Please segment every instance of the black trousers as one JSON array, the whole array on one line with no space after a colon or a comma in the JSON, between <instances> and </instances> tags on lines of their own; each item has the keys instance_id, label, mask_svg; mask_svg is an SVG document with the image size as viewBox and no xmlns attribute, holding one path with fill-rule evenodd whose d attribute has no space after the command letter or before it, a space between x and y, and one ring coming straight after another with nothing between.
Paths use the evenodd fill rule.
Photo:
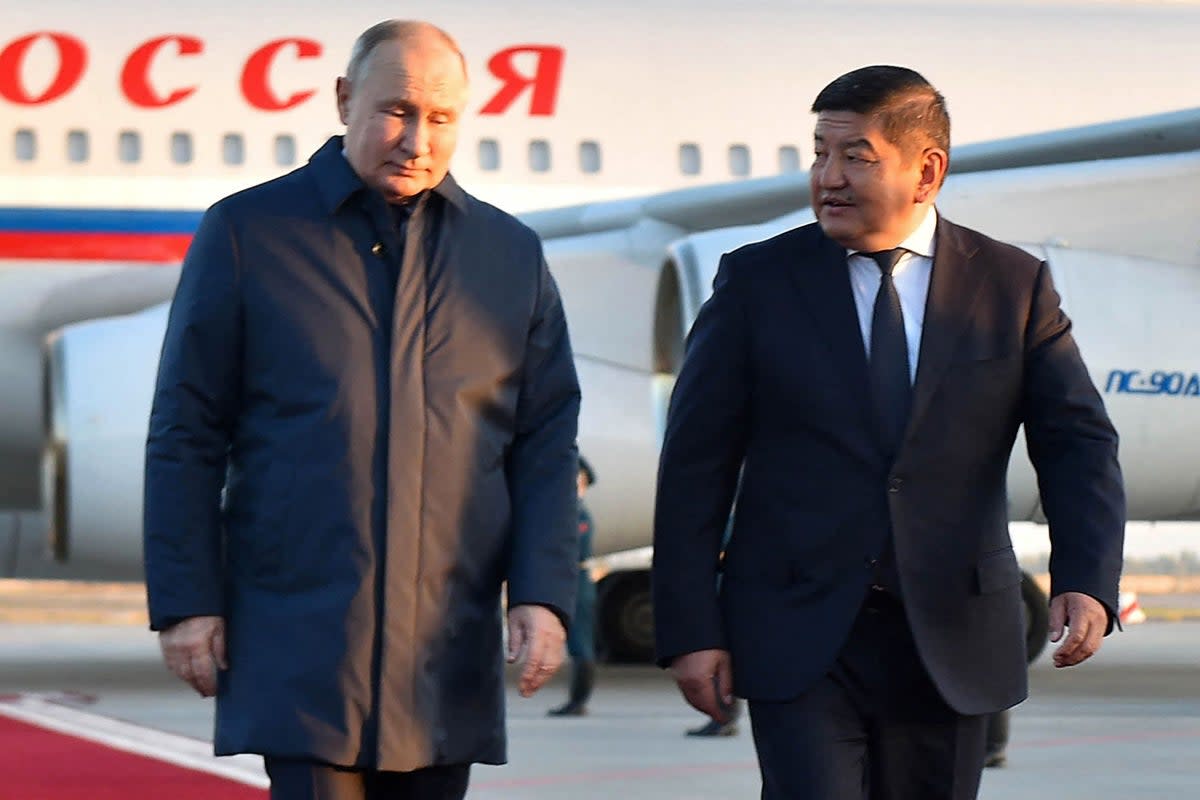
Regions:
<instances>
[{"instance_id":1,"label":"black trousers","mask_svg":"<svg viewBox=\"0 0 1200 800\"><path fill-rule=\"evenodd\" d=\"M267 757L264 762L271 781L270 800L463 800L468 787L470 764L431 767L409 772L387 772L334 766L318 762Z\"/></svg>"},{"instance_id":2,"label":"black trousers","mask_svg":"<svg viewBox=\"0 0 1200 800\"><path fill-rule=\"evenodd\" d=\"M987 716L964 716L951 709L940 696L920 661L901 605L890 595L872 591L833 669L806 694L787 702L750 701L750 718L763 781L762 800L973 800L977 795L984 763Z\"/></svg>"}]
</instances>

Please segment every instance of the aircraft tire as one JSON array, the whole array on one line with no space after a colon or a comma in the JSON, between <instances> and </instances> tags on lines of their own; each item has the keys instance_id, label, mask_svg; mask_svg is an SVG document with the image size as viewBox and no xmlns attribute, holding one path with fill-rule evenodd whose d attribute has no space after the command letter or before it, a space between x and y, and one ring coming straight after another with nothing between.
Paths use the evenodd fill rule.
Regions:
<instances>
[{"instance_id":1,"label":"aircraft tire","mask_svg":"<svg viewBox=\"0 0 1200 800\"><path fill-rule=\"evenodd\" d=\"M621 663L651 663L654 658L654 631L650 575L648 571L630 571L611 574L598 584L598 622L599 648L607 661Z\"/></svg>"}]
</instances>

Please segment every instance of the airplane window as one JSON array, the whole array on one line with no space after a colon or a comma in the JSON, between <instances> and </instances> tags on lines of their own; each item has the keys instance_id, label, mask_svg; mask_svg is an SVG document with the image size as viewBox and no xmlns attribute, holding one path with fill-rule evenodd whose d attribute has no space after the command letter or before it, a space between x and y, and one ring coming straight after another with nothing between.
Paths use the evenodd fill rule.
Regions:
<instances>
[{"instance_id":1,"label":"airplane window","mask_svg":"<svg viewBox=\"0 0 1200 800\"><path fill-rule=\"evenodd\" d=\"M780 147L778 153L778 168L780 173L787 173L800 171L801 168L799 150L794 146L786 145Z\"/></svg>"},{"instance_id":2,"label":"airplane window","mask_svg":"<svg viewBox=\"0 0 1200 800\"><path fill-rule=\"evenodd\" d=\"M118 137L118 160L123 163L138 163L141 159L141 142L140 135L135 131L121 131Z\"/></svg>"},{"instance_id":3,"label":"airplane window","mask_svg":"<svg viewBox=\"0 0 1200 800\"><path fill-rule=\"evenodd\" d=\"M172 162L178 164L190 164L194 158L193 147L193 141L190 133L184 132L176 132L171 135L170 140L170 157Z\"/></svg>"},{"instance_id":4,"label":"airplane window","mask_svg":"<svg viewBox=\"0 0 1200 800\"><path fill-rule=\"evenodd\" d=\"M729 168L732 175L740 177L749 176L751 169L751 164L749 148L746 145L739 144L735 145L731 145L728 152L729 162Z\"/></svg>"},{"instance_id":5,"label":"airplane window","mask_svg":"<svg viewBox=\"0 0 1200 800\"><path fill-rule=\"evenodd\" d=\"M598 143L594 141L584 141L580 143L579 150L580 169L585 173L598 173L601 169L601 151Z\"/></svg>"},{"instance_id":6,"label":"airplane window","mask_svg":"<svg viewBox=\"0 0 1200 800\"><path fill-rule=\"evenodd\" d=\"M296 163L296 145L295 138L291 135L283 134L275 137L274 144L275 161L278 166L290 166Z\"/></svg>"},{"instance_id":7,"label":"airplane window","mask_svg":"<svg viewBox=\"0 0 1200 800\"><path fill-rule=\"evenodd\" d=\"M551 156L549 143L545 140L534 140L530 142L529 151L529 161L530 169L535 172L548 172L551 168Z\"/></svg>"},{"instance_id":8,"label":"airplane window","mask_svg":"<svg viewBox=\"0 0 1200 800\"><path fill-rule=\"evenodd\" d=\"M36 157L36 138L34 132L28 129L20 129L15 132L14 141L14 153L16 161L33 161Z\"/></svg>"},{"instance_id":9,"label":"airplane window","mask_svg":"<svg viewBox=\"0 0 1200 800\"><path fill-rule=\"evenodd\" d=\"M680 170L682 174L689 175L695 175L700 174L702 165L701 160L701 154L699 146L693 143L680 144L679 154Z\"/></svg>"},{"instance_id":10,"label":"airplane window","mask_svg":"<svg viewBox=\"0 0 1200 800\"><path fill-rule=\"evenodd\" d=\"M242 135L231 133L223 135L222 142L222 161L227 165L241 165L245 162L244 141Z\"/></svg>"},{"instance_id":11,"label":"airplane window","mask_svg":"<svg viewBox=\"0 0 1200 800\"><path fill-rule=\"evenodd\" d=\"M496 171L500 169L501 163L500 149L498 141L494 139L480 139L478 147L478 157L480 169L484 171Z\"/></svg>"},{"instance_id":12,"label":"airplane window","mask_svg":"<svg viewBox=\"0 0 1200 800\"><path fill-rule=\"evenodd\" d=\"M89 157L89 140L86 131L76 130L68 131L67 140L67 157L70 162L78 163L87 161Z\"/></svg>"}]
</instances>

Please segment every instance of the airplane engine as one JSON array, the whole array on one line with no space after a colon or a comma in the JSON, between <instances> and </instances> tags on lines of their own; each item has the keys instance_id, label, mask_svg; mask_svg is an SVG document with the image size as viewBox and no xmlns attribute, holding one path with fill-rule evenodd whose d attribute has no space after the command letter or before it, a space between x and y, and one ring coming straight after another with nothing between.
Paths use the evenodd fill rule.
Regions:
<instances>
[{"instance_id":1,"label":"airplane engine","mask_svg":"<svg viewBox=\"0 0 1200 800\"><path fill-rule=\"evenodd\" d=\"M112 580L140 580L144 452L149 412L169 304L161 304L135 314L92 321L63 328L52 336L46 348L45 379L47 442L43 463L51 549L56 559L88 567L91 577Z\"/></svg>"},{"instance_id":2,"label":"airplane engine","mask_svg":"<svg viewBox=\"0 0 1200 800\"><path fill-rule=\"evenodd\" d=\"M1022 245L1026 250L1047 261L1091 375L1121 436L1120 458L1125 477L1130 520L1200 520L1200 453L1179 444L1200 438L1200 328L1194 321L1195 298L1200 296L1200 271L1192 266L1054 246ZM685 337L702 303L709 297L721 253L808 220L797 218L786 222L702 232L673 243L659 277L654 334L655 371L661 384L669 386L683 358ZM1044 523L1035 477L1026 455L1023 436L1018 436L1008 475L1011 520ZM660 434L669 390L660 391Z\"/></svg>"},{"instance_id":3,"label":"airplane engine","mask_svg":"<svg viewBox=\"0 0 1200 800\"><path fill-rule=\"evenodd\" d=\"M43 392L42 367L45 337L51 332L77 322L132 313L169 299L179 276L179 266L111 261L31 260L0 258L0 379L0 511L27 512L44 507L39 469L43 445ZM9 548L0 532L0 547Z\"/></svg>"}]
</instances>

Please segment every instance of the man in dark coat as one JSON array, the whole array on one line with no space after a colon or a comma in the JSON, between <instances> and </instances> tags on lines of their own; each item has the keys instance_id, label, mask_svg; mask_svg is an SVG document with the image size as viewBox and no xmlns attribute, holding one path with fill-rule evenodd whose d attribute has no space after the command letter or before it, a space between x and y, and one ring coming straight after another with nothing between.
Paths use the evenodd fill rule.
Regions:
<instances>
[{"instance_id":1,"label":"man in dark coat","mask_svg":"<svg viewBox=\"0 0 1200 800\"><path fill-rule=\"evenodd\" d=\"M721 720L732 693L747 698L766 799L795 800L958 800L975 797L983 768L986 715L1022 700L1027 693L1021 577L1007 529L1006 472L1017 429L1023 425L1052 539L1051 638L1070 632L1053 656L1057 667L1076 665L1094 654L1116 617L1125 505L1115 432L1080 356L1045 262L938 216L933 204L949 162L949 120L942 95L912 70L878 65L837 78L817 96L811 207L819 221L727 254L693 329L671 404L661 461L656 513L653 579L657 653L693 706ZM740 472L737 510L717 592L718 555Z\"/></svg>"},{"instance_id":2,"label":"man in dark coat","mask_svg":"<svg viewBox=\"0 0 1200 800\"><path fill-rule=\"evenodd\" d=\"M166 334L148 437L145 496L145 561L150 614L169 668L202 694L217 696L215 752L264 754L275 798L463 797L471 764L506 761L502 586L507 581L509 661L523 660L519 688L526 697L540 687L560 665L576 580L575 445L579 392L560 299L535 234L510 216L466 194L447 172L467 94L464 61L452 38L429 24L389 21L361 35L336 91L346 137L334 137L295 173L226 198L206 213L183 267Z\"/></svg>"}]
</instances>

